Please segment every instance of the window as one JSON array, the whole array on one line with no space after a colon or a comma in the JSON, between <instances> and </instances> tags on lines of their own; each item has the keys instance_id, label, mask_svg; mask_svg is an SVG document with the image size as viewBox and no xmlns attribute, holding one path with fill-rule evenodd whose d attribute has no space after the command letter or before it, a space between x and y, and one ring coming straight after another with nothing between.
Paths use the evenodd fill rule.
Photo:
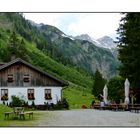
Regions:
<instances>
[{"instance_id":1,"label":"window","mask_svg":"<svg viewBox=\"0 0 140 140\"><path fill-rule=\"evenodd\" d=\"M29 74L25 74L23 77L23 81L25 82L29 82Z\"/></svg>"},{"instance_id":2,"label":"window","mask_svg":"<svg viewBox=\"0 0 140 140\"><path fill-rule=\"evenodd\" d=\"M8 78L7 81L9 82L13 82L14 81L13 76L13 74L8 74Z\"/></svg>"},{"instance_id":3,"label":"window","mask_svg":"<svg viewBox=\"0 0 140 140\"><path fill-rule=\"evenodd\" d=\"M1 89L1 100L5 101L8 100L8 89Z\"/></svg>"},{"instance_id":4,"label":"window","mask_svg":"<svg viewBox=\"0 0 140 140\"><path fill-rule=\"evenodd\" d=\"M47 100L51 100L52 99L51 94L51 89L45 89L45 99Z\"/></svg>"},{"instance_id":5,"label":"window","mask_svg":"<svg viewBox=\"0 0 140 140\"><path fill-rule=\"evenodd\" d=\"M34 100L35 99L34 94L34 89L28 89L28 100Z\"/></svg>"}]
</instances>

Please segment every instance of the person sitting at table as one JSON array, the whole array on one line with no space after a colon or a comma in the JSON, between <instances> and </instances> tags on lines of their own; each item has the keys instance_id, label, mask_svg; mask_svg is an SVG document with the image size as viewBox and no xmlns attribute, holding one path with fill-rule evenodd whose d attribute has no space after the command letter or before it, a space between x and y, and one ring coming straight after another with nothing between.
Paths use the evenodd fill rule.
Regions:
<instances>
[{"instance_id":1,"label":"person sitting at table","mask_svg":"<svg viewBox=\"0 0 140 140\"><path fill-rule=\"evenodd\" d=\"M105 103L106 102L102 101L100 103L100 109L104 109L105 105Z\"/></svg>"}]
</instances>

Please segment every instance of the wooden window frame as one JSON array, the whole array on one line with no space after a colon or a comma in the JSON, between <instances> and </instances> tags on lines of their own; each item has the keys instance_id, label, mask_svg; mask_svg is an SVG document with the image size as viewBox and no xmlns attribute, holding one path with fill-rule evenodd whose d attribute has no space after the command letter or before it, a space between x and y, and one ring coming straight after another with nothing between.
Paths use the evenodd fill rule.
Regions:
<instances>
[{"instance_id":1,"label":"wooden window frame","mask_svg":"<svg viewBox=\"0 0 140 140\"><path fill-rule=\"evenodd\" d=\"M14 81L14 78L13 74L8 74L7 80L10 84L11 83Z\"/></svg>"},{"instance_id":2,"label":"wooden window frame","mask_svg":"<svg viewBox=\"0 0 140 140\"><path fill-rule=\"evenodd\" d=\"M3 101L7 101L8 99L8 89L1 89L1 100ZM6 91L6 92L5 93L5 91ZM3 94L3 92L4 92L4 93Z\"/></svg>"},{"instance_id":3,"label":"wooden window frame","mask_svg":"<svg viewBox=\"0 0 140 140\"><path fill-rule=\"evenodd\" d=\"M46 89L44 90L45 96L45 100L52 100L52 93L51 89Z\"/></svg>"},{"instance_id":4,"label":"wooden window frame","mask_svg":"<svg viewBox=\"0 0 140 140\"><path fill-rule=\"evenodd\" d=\"M34 94L34 89L27 89L27 94L28 100L35 100L35 95L34 97L35 92Z\"/></svg>"},{"instance_id":5,"label":"wooden window frame","mask_svg":"<svg viewBox=\"0 0 140 140\"><path fill-rule=\"evenodd\" d=\"M30 82L30 79L29 74L25 74L23 77L23 81L26 82Z\"/></svg>"}]
</instances>

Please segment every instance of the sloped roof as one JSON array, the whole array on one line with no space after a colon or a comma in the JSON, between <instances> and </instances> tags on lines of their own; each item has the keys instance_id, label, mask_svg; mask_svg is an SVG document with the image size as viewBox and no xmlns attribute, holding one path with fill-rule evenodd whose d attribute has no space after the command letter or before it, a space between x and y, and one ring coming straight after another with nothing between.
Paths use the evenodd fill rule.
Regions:
<instances>
[{"instance_id":1,"label":"sloped roof","mask_svg":"<svg viewBox=\"0 0 140 140\"><path fill-rule=\"evenodd\" d=\"M55 77L48 73L43 71L36 67L25 61L20 58L17 58L7 63L5 63L5 64L0 66L0 71L14 64L19 62L24 64L29 67L41 73L54 80L60 83L62 87L63 86L68 86L68 82L61 80Z\"/></svg>"}]
</instances>

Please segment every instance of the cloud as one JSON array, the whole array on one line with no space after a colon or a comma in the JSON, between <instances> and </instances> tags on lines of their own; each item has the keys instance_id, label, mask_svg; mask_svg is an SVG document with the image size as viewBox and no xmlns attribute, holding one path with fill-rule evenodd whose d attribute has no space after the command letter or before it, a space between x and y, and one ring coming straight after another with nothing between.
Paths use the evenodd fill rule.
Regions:
<instances>
[{"instance_id":1,"label":"cloud","mask_svg":"<svg viewBox=\"0 0 140 140\"><path fill-rule=\"evenodd\" d=\"M86 14L83 18L82 16L78 21L79 22L74 22L70 24L69 23L68 29L68 33L72 35L85 34L85 33L90 35L91 36L95 38L97 38L101 37L105 35L111 35L115 34L118 27L119 27L119 23L120 17L121 17L119 13L88 13L90 14Z\"/></svg>"},{"instance_id":2,"label":"cloud","mask_svg":"<svg viewBox=\"0 0 140 140\"><path fill-rule=\"evenodd\" d=\"M25 18L28 19L29 19L37 23L42 23L52 25L58 27L56 26L60 26L59 25L60 20L63 15L59 13L24 13Z\"/></svg>"},{"instance_id":3,"label":"cloud","mask_svg":"<svg viewBox=\"0 0 140 140\"><path fill-rule=\"evenodd\" d=\"M74 36L82 34L88 34L92 37L95 38L99 38L105 35L115 37L117 28L119 27L119 20L121 19L121 15L118 13L24 13L25 17L34 21L37 23L42 23L51 25L55 26L64 32L65 34Z\"/></svg>"}]
</instances>

